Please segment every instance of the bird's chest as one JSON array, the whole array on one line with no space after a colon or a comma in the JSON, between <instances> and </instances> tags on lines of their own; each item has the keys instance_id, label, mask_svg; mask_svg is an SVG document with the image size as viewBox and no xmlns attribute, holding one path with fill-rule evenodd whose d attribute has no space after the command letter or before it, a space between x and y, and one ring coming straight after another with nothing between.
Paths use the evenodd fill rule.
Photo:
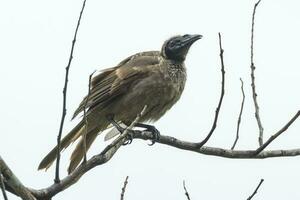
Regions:
<instances>
[{"instance_id":1,"label":"bird's chest","mask_svg":"<svg viewBox=\"0 0 300 200\"><path fill-rule=\"evenodd\" d=\"M182 64L168 64L166 68L166 81L171 85L169 86L178 91L180 94L183 90L185 85L186 79L186 70L184 65Z\"/></svg>"},{"instance_id":2,"label":"bird's chest","mask_svg":"<svg viewBox=\"0 0 300 200\"><path fill-rule=\"evenodd\" d=\"M164 72L159 74L163 74L163 78L160 79L161 82L160 87L156 87L155 90L156 90L156 94L155 99L151 99L151 102L149 102L150 108L151 109L149 113L150 117L148 116L144 116L154 121L158 120L161 116L175 104L179 99L180 98L184 88L186 80L186 72L184 66L168 65L168 67L164 68Z\"/></svg>"}]
</instances>

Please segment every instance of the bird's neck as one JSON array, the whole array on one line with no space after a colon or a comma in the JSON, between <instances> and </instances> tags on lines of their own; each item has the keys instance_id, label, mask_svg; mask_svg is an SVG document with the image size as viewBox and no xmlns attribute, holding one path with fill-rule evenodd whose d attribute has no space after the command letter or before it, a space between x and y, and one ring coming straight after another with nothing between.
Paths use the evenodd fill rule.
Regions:
<instances>
[{"instance_id":1,"label":"bird's neck","mask_svg":"<svg viewBox=\"0 0 300 200\"><path fill-rule=\"evenodd\" d=\"M186 75L186 73L185 66L183 62L170 62L170 64L168 66L167 70L170 78L174 81L178 81L178 80L182 79L182 77Z\"/></svg>"}]
</instances>

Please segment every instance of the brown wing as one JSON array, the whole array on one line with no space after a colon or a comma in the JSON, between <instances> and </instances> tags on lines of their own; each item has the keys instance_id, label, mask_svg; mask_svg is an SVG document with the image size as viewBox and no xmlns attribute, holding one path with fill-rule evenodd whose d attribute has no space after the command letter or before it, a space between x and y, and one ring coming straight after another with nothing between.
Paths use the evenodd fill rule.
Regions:
<instances>
[{"instance_id":1,"label":"brown wing","mask_svg":"<svg viewBox=\"0 0 300 200\"><path fill-rule=\"evenodd\" d=\"M119 97L128 91L128 87L129 88L143 78L148 75L149 71L148 69L160 63L159 56L160 56L159 52L154 51L150 52L139 53L127 58L115 67L107 69L103 71L92 79L92 82L90 94L87 104L86 101L87 96L83 100L75 112L73 118L83 111L85 105L86 103L86 107L90 112L93 108L97 107L97 108L101 107L103 108L112 103L114 99Z\"/></svg>"}]
</instances>

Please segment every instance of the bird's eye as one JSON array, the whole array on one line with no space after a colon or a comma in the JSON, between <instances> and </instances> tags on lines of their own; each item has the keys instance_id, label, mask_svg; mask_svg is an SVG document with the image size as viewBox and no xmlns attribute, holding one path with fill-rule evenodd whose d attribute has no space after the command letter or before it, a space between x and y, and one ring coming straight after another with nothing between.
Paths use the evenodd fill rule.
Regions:
<instances>
[{"instance_id":1,"label":"bird's eye","mask_svg":"<svg viewBox=\"0 0 300 200\"><path fill-rule=\"evenodd\" d=\"M172 49L180 46L181 40L179 38L175 38L177 39L174 39L170 41L169 42L167 46L169 46L167 47Z\"/></svg>"},{"instance_id":2,"label":"bird's eye","mask_svg":"<svg viewBox=\"0 0 300 200\"><path fill-rule=\"evenodd\" d=\"M180 43L180 39L176 39L172 41L171 42L171 43L173 46L179 44Z\"/></svg>"},{"instance_id":3,"label":"bird's eye","mask_svg":"<svg viewBox=\"0 0 300 200\"><path fill-rule=\"evenodd\" d=\"M172 40L174 41L170 41L168 46L170 47L174 47L176 45L176 41Z\"/></svg>"}]
</instances>

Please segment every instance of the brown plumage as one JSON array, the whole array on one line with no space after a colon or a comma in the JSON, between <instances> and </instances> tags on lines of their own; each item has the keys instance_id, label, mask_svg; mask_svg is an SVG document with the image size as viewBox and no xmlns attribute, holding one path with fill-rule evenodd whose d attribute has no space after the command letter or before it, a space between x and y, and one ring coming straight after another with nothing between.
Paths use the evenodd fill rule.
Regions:
<instances>
[{"instance_id":1,"label":"brown plumage","mask_svg":"<svg viewBox=\"0 0 300 200\"><path fill-rule=\"evenodd\" d=\"M183 91L186 79L186 70L184 64L185 57L190 47L194 42L202 37L201 35L185 35L173 37L166 41L163 46L161 51L153 51L138 53L125 59L115 67L107 69L92 79L90 95L86 106L88 110L86 114L88 122L86 141L86 146L88 150L100 131L106 130L110 123L107 119L107 116L113 116L115 122L128 124L134 120L146 104L147 108L139 122L153 121L157 120L178 101ZM69 174L78 166L84 155L83 140L81 136L86 132L85 120L83 120L61 140L61 150L66 148L80 137L81 138L71 156L71 161L68 170ZM56 158L57 146L41 161L38 169L48 169ZM73 118L83 111L86 101L86 96L75 112Z\"/></svg>"}]
</instances>

